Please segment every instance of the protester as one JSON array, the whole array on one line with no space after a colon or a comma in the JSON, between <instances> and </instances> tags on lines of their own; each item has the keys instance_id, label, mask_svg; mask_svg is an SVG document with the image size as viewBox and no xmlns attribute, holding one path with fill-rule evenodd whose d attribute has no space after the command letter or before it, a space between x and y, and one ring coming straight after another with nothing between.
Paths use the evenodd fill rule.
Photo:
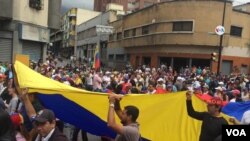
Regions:
<instances>
[{"instance_id":1,"label":"protester","mask_svg":"<svg viewBox=\"0 0 250 141\"><path fill-rule=\"evenodd\" d=\"M215 95L216 96L220 95L221 98L226 97L226 95L236 88L240 86L237 80L233 81L228 81L232 78L239 77L246 77L240 74L234 75L230 75L227 77L220 75L217 78L215 73L209 72L209 67L204 67L201 73L200 67L193 66L192 74L190 69L187 65L184 71L178 74L175 68L170 67L166 66L161 68L153 68L145 67L145 65L140 66L132 71L119 71L112 69L106 68L102 68L97 72L86 63L77 65L78 64L70 65L63 65L61 64L59 68L54 59L50 57L44 64L41 59L36 69L36 70L42 74L50 78L66 84L70 85L74 87L83 88L80 86L84 84L83 89L100 92L110 93L114 92L118 94L138 93L159 94L164 94L168 92L175 92L175 88L179 91L187 90L189 84L194 86L194 92L200 98L204 100L210 98ZM214 93L219 86L223 88L224 94L220 94ZM6 77L10 80L9 73L5 73L5 77ZM79 133L79 129L76 128L75 133ZM249 88L249 81L246 85L246 88ZM167 84L172 84L173 87L171 87ZM200 86L196 88L195 86ZM247 100L247 95L245 99ZM248 96L250 97L249 93Z\"/></svg>"},{"instance_id":2,"label":"protester","mask_svg":"<svg viewBox=\"0 0 250 141\"><path fill-rule=\"evenodd\" d=\"M37 133L32 134L32 140L35 141L45 140L52 141L68 141L67 137L62 133L59 130L56 126L56 118L53 111L52 111L48 109L44 109L37 113L36 113L34 108L28 96L28 90L27 88L23 89L21 89L17 87L18 92L22 100L28 115L32 122L33 122L35 126L34 126L33 130L37 131Z\"/></svg>"},{"instance_id":3,"label":"protester","mask_svg":"<svg viewBox=\"0 0 250 141\"><path fill-rule=\"evenodd\" d=\"M0 98L0 109L1 109L5 110L6 108L5 104L1 96Z\"/></svg>"},{"instance_id":4,"label":"protester","mask_svg":"<svg viewBox=\"0 0 250 141\"><path fill-rule=\"evenodd\" d=\"M81 128L75 127L73 133L72 141L77 141L78 139L78 133L81 132L82 141L88 141L87 133L85 131L81 130L79 129Z\"/></svg>"},{"instance_id":5,"label":"protester","mask_svg":"<svg viewBox=\"0 0 250 141\"><path fill-rule=\"evenodd\" d=\"M3 100L3 101L7 101L5 103L9 104L11 99L11 97L8 93L7 83L8 83L6 80L6 76L5 75L0 73L0 95Z\"/></svg>"},{"instance_id":6,"label":"protester","mask_svg":"<svg viewBox=\"0 0 250 141\"><path fill-rule=\"evenodd\" d=\"M215 98L217 97L211 98L208 102L207 107L208 111L206 112L198 112L194 110L192 103L192 94L189 90L186 94L186 102L188 115L191 117L202 121L200 137L199 136L199 141L213 141L222 134L222 125L226 125L228 124L227 122L220 114L223 102L222 101L220 98Z\"/></svg>"},{"instance_id":7,"label":"protester","mask_svg":"<svg viewBox=\"0 0 250 141\"><path fill-rule=\"evenodd\" d=\"M0 141L16 141L15 134L15 130L13 125L11 121L10 115L4 110L0 108Z\"/></svg>"},{"instance_id":8,"label":"protester","mask_svg":"<svg viewBox=\"0 0 250 141\"><path fill-rule=\"evenodd\" d=\"M122 97L118 95L112 94L110 94L109 97L109 106L107 122L108 122L108 126L112 129L118 134L115 139L115 141L137 141L140 139L139 126L139 125L136 121L139 115L139 110L137 107L133 106L126 106L122 111L120 105L120 101ZM120 119L123 125L118 124L115 119L115 111L116 113Z\"/></svg>"},{"instance_id":9,"label":"protester","mask_svg":"<svg viewBox=\"0 0 250 141\"><path fill-rule=\"evenodd\" d=\"M8 88L9 95L12 97L9 104L6 103L7 110L9 114L15 113L17 110L17 108L18 110L20 105L21 107L19 100L19 99L16 92L15 88L12 84L11 87Z\"/></svg>"},{"instance_id":10,"label":"protester","mask_svg":"<svg viewBox=\"0 0 250 141\"><path fill-rule=\"evenodd\" d=\"M30 136L29 132L28 132L23 124L24 120L23 122L23 116L21 114L17 113L12 113L10 117L14 128L15 130L16 136L16 140L19 141L27 141L31 139Z\"/></svg>"},{"instance_id":11,"label":"protester","mask_svg":"<svg viewBox=\"0 0 250 141\"><path fill-rule=\"evenodd\" d=\"M6 87L4 85L6 76L5 75L0 73L0 95L1 95L3 91L4 91Z\"/></svg>"}]
</instances>

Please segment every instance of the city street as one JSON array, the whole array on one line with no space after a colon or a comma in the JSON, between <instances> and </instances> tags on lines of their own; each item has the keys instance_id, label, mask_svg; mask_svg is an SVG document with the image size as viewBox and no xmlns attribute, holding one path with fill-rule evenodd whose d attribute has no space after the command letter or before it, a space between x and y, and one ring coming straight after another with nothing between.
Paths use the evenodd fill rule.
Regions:
<instances>
[{"instance_id":1,"label":"city street","mask_svg":"<svg viewBox=\"0 0 250 141\"><path fill-rule=\"evenodd\" d=\"M67 126L64 128L64 134L69 138L67 139L71 139L73 132L73 130ZM88 139L88 141L101 141L101 138L98 136L93 135L89 133L87 133ZM79 131L78 137L78 141L82 141L81 134Z\"/></svg>"}]
</instances>

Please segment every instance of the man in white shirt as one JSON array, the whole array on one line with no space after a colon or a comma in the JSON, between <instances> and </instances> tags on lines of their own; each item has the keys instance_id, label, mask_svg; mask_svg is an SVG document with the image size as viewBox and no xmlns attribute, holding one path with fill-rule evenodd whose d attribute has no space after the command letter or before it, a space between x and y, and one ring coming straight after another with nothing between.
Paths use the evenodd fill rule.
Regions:
<instances>
[{"instance_id":1,"label":"man in white shirt","mask_svg":"<svg viewBox=\"0 0 250 141\"><path fill-rule=\"evenodd\" d=\"M241 124L248 125L250 125L250 110L246 110L248 111L245 111L243 115L241 120Z\"/></svg>"},{"instance_id":2,"label":"man in white shirt","mask_svg":"<svg viewBox=\"0 0 250 141\"><path fill-rule=\"evenodd\" d=\"M239 124L246 125L250 125L250 110L248 110L244 112L242 117L241 120L242 121L238 121L235 117L230 117L229 120L231 122L235 125L241 125Z\"/></svg>"}]
</instances>

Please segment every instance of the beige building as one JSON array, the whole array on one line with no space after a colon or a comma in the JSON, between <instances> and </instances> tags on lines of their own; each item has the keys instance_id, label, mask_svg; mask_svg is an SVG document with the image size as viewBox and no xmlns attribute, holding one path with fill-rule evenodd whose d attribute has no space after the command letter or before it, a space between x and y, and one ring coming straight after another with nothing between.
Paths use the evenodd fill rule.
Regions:
<instances>
[{"instance_id":1,"label":"beige building","mask_svg":"<svg viewBox=\"0 0 250 141\"><path fill-rule=\"evenodd\" d=\"M220 44L220 36L214 33L217 26L222 24L224 4L223 1L170 1L168 2L162 2L125 16L120 20L110 23L114 28L114 34L110 36L110 40L108 46L110 48L124 48L125 50L124 56L129 56L130 59L125 61L130 61L134 67L144 64L150 65L152 67L157 67L162 63L173 66L178 72L181 67L190 66L211 67L212 71L216 72L218 62L211 61L211 52L218 52ZM231 2L227 2L225 6L225 17L224 21L225 33L222 39L222 54L221 71L225 74L229 74L236 65L242 72L249 72L250 58L250 13L234 10ZM111 61L116 62L117 60L115 56L122 56L118 53L114 54L109 54ZM124 57L122 58L118 57L124 61Z\"/></svg>"},{"instance_id":2,"label":"beige building","mask_svg":"<svg viewBox=\"0 0 250 141\"><path fill-rule=\"evenodd\" d=\"M247 4L238 5L233 8L236 10L238 10L244 12L248 12L249 14L250 10L250 3L245 3Z\"/></svg>"},{"instance_id":3,"label":"beige building","mask_svg":"<svg viewBox=\"0 0 250 141\"><path fill-rule=\"evenodd\" d=\"M160 2L160 0L128 0L127 11L129 13L134 12L141 9L152 5L156 3Z\"/></svg>"},{"instance_id":4,"label":"beige building","mask_svg":"<svg viewBox=\"0 0 250 141\"><path fill-rule=\"evenodd\" d=\"M72 55L76 55L77 39L77 26L84 22L85 22L99 15L101 13L89 10L76 8L73 8L66 12L62 18L62 29L63 33L62 44L62 53L61 55L65 57L68 57Z\"/></svg>"},{"instance_id":5,"label":"beige building","mask_svg":"<svg viewBox=\"0 0 250 141\"><path fill-rule=\"evenodd\" d=\"M107 52L111 52L115 50L110 50L107 46L109 36L113 31L113 27L108 25L111 22L115 21L123 15L124 15L124 11L122 11L122 6L119 5L109 4L108 8L109 10L105 12L103 12L99 15L79 25L77 29L78 39L77 46L77 58L88 60L90 62L88 63L93 62L94 57L94 53L96 49L97 45L99 48L101 64L106 66L109 62L107 59Z\"/></svg>"},{"instance_id":6,"label":"beige building","mask_svg":"<svg viewBox=\"0 0 250 141\"><path fill-rule=\"evenodd\" d=\"M60 16L61 0L55 0L51 1L47 0L0 0L0 57L0 61L5 61L10 62L14 61L15 55L18 54L22 54L29 55L30 60L38 61L40 59L45 59L47 47L50 41L49 36L50 30L55 29L59 29L60 27L59 20L60 22Z\"/></svg>"},{"instance_id":7,"label":"beige building","mask_svg":"<svg viewBox=\"0 0 250 141\"><path fill-rule=\"evenodd\" d=\"M130 13L136 11L145 7L147 7L155 3L157 3L161 1L159 0L94 0L94 10L97 11L98 11L102 12L107 11L107 5L112 4L116 4L121 5L123 6L123 10L127 13Z\"/></svg>"}]
</instances>

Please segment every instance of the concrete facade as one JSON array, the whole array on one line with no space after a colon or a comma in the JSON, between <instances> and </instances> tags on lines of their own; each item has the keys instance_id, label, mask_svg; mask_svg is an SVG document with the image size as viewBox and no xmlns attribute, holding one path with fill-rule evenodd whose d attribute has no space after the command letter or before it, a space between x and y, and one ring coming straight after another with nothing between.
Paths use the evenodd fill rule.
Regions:
<instances>
[{"instance_id":1,"label":"concrete facade","mask_svg":"<svg viewBox=\"0 0 250 141\"><path fill-rule=\"evenodd\" d=\"M77 58L87 59L93 61L94 52L97 45L98 43L100 46L100 52L101 60L103 64L107 64L107 52L109 52L107 49L107 43L109 36L109 35L112 31L112 27L108 26L110 21L111 22L116 21L119 15L119 11L110 10L110 11L105 12L90 20L85 22L78 26L77 31L78 36L77 47L78 45L77 49L78 55L77 53ZM103 29L103 31L98 31L98 29Z\"/></svg>"},{"instance_id":2,"label":"concrete facade","mask_svg":"<svg viewBox=\"0 0 250 141\"><path fill-rule=\"evenodd\" d=\"M106 8L108 4L113 3L118 4L123 6L123 10L127 13L130 13L138 10L151 5L155 3L160 2L160 0L95 0L94 3L94 10L97 11L103 12L106 11Z\"/></svg>"},{"instance_id":3,"label":"concrete facade","mask_svg":"<svg viewBox=\"0 0 250 141\"><path fill-rule=\"evenodd\" d=\"M141 9L147 7L156 3L160 2L160 0L128 0L128 10L127 8L128 13L131 13Z\"/></svg>"},{"instance_id":4,"label":"concrete facade","mask_svg":"<svg viewBox=\"0 0 250 141\"><path fill-rule=\"evenodd\" d=\"M111 37L108 46L110 48L124 48L130 57L130 61L134 67L141 65L146 63L152 67L156 67L165 61L166 65L179 66L173 62L177 62L181 65L204 65L200 62L205 62L206 66L211 67L212 71L216 71L217 62L210 61L211 53L214 52L218 52L218 47L220 43L220 37L214 33L216 26L221 25L223 13L224 3L221 1L195 1L173 1L163 2L148 7L131 14L124 16L122 19L109 24L114 27L115 32ZM225 20L225 33L222 44L223 48L222 53L222 64L227 61L231 62L231 68L235 66L241 68L242 66L247 67L247 72L249 72L249 64L250 54L249 50L250 36L250 27L248 26L250 21L250 13L242 12L233 9L232 3L228 2L226 3Z\"/></svg>"},{"instance_id":5,"label":"concrete facade","mask_svg":"<svg viewBox=\"0 0 250 141\"><path fill-rule=\"evenodd\" d=\"M0 19L11 19L12 18L13 6L12 7L13 3L13 0L0 0Z\"/></svg>"},{"instance_id":6,"label":"concrete facade","mask_svg":"<svg viewBox=\"0 0 250 141\"><path fill-rule=\"evenodd\" d=\"M61 0L50 0L49 3L49 8L48 15L49 13L48 20L48 24L49 28L54 29L56 30L61 28L61 12L60 14L61 8Z\"/></svg>"},{"instance_id":7,"label":"concrete facade","mask_svg":"<svg viewBox=\"0 0 250 141\"><path fill-rule=\"evenodd\" d=\"M246 3L246 4L239 5L234 7L234 9L239 11L246 12L250 12L250 3Z\"/></svg>"},{"instance_id":8,"label":"concrete facade","mask_svg":"<svg viewBox=\"0 0 250 141\"><path fill-rule=\"evenodd\" d=\"M62 56L67 58L71 56L72 55L76 55L77 39L77 26L84 22L89 20L95 17L101 13L99 12L98 12L82 9L77 8L73 8L66 12L62 18L62 28L61 30L65 32L63 32L62 51Z\"/></svg>"},{"instance_id":9,"label":"concrete facade","mask_svg":"<svg viewBox=\"0 0 250 141\"><path fill-rule=\"evenodd\" d=\"M60 26L56 20L60 17L59 12L61 4L61 0L54 0L53 2L49 2L49 0L41 0L37 1L31 0L12 0L12 5L7 4L0 1L0 5L4 7L9 7L12 13L11 18L7 19L0 19L0 40L7 44L1 44L3 47L1 47L0 51L7 53L5 54L10 54L10 58L1 58L0 61L6 61L11 62L15 60L15 54L24 54L29 55L30 59L36 62L40 59L45 59L46 55L46 50L49 43L49 34L51 28L56 29ZM8 34L11 36L6 39L4 36ZM34 5L33 2L38 2L39 4ZM0 8L0 13L5 9ZM49 6L51 4L56 5L53 7ZM49 18L50 15L53 15L53 18ZM55 7L58 7L53 10L52 10ZM4 50L1 50L4 47Z\"/></svg>"},{"instance_id":10,"label":"concrete facade","mask_svg":"<svg viewBox=\"0 0 250 141\"><path fill-rule=\"evenodd\" d=\"M123 10L126 11L127 11L127 6L128 0L94 0L94 11L105 12L106 10L106 6L111 3L113 3L118 4L123 6Z\"/></svg>"}]
</instances>

